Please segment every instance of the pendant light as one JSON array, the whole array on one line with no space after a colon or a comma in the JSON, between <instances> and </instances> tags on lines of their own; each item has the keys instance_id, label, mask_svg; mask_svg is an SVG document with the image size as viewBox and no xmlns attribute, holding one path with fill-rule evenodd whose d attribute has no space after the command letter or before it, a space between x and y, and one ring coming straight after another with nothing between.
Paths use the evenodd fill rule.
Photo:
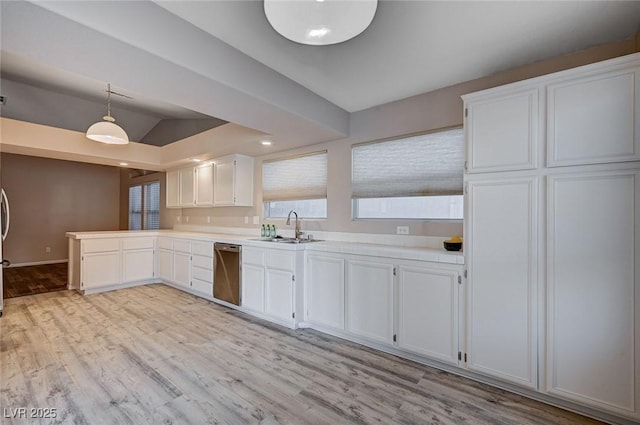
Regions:
<instances>
[{"instance_id":1,"label":"pendant light","mask_svg":"<svg viewBox=\"0 0 640 425\"><path fill-rule=\"evenodd\" d=\"M110 83L107 86L107 115L102 117L104 121L97 122L89 127L86 133L86 137L92 140L107 144L128 144L129 140L128 136L124 130L115 123L115 118L112 117L110 113L110 98L111 94Z\"/></svg>"},{"instance_id":2,"label":"pendant light","mask_svg":"<svg viewBox=\"0 0 640 425\"><path fill-rule=\"evenodd\" d=\"M264 0L264 9L267 20L276 31L285 38L298 43L310 45L328 45L340 43L355 37L361 33L371 24L377 9L378 0Z\"/></svg>"}]
</instances>

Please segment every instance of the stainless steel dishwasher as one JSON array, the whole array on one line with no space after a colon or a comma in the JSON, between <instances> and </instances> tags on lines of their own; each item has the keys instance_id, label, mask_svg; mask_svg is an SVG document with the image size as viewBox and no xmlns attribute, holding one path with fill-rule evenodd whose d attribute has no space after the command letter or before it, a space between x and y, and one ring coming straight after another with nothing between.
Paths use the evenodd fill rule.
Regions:
<instances>
[{"instance_id":1,"label":"stainless steel dishwasher","mask_svg":"<svg viewBox=\"0 0 640 425\"><path fill-rule=\"evenodd\" d=\"M214 275L213 294L214 298L223 301L236 305L240 305L241 259L242 246L223 243L215 243L214 246L215 255L214 260Z\"/></svg>"}]
</instances>

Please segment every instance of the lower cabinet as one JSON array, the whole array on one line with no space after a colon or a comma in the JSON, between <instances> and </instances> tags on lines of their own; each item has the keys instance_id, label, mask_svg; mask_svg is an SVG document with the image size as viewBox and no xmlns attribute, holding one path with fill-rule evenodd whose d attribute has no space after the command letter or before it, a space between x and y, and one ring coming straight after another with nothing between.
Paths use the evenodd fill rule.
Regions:
<instances>
[{"instance_id":1,"label":"lower cabinet","mask_svg":"<svg viewBox=\"0 0 640 425\"><path fill-rule=\"evenodd\" d=\"M157 258L157 274L159 278L165 281L173 281L173 250L159 248Z\"/></svg>"},{"instance_id":2,"label":"lower cabinet","mask_svg":"<svg viewBox=\"0 0 640 425\"><path fill-rule=\"evenodd\" d=\"M173 282L178 285L185 287L190 287L191 279L191 254L183 252L174 252L173 261L174 271Z\"/></svg>"},{"instance_id":3,"label":"lower cabinet","mask_svg":"<svg viewBox=\"0 0 640 425\"><path fill-rule=\"evenodd\" d=\"M294 275L291 271L287 271L267 268L265 271L266 280L265 291L265 311L268 315L283 321L290 321L294 319L294 308L293 301L294 293Z\"/></svg>"},{"instance_id":4,"label":"lower cabinet","mask_svg":"<svg viewBox=\"0 0 640 425\"><path fill-rule=\"evenodd\" d=\"M353 334L361 336L371 340L388 344L394 344L394 265L381 262L350 260L347 266L348 271L347 286L347 331Z\"/></svg>"},{"instance_id":5,"label":"lower cabinet","mask_svg":"<svg viewBox=\"0 0 640 425\"><path fill-rule=\"evenodd\" d=\"M247 246L243 246L242 259L242 289L241 306L252 311L263 314L265 318L293 328L299 320L295 318L298 308L296 298L301 291L302 273L296 273L301 265L301 259L304 254L303 251L263 248Z\"/></svg>"},{"instance_id":6,"label":"lower cabinet","mask_svg":"<svg viewBox=\"0 0 640 425\"><path fill-rule=\"evenodd\" d=\"M459 297L460 275L457 271L441 270L435 267L406 266L399 266L398 287L398 346L403 349L448 363L457 365L459 348L458 334L459 316Z\"/></svg>"},{"instance_id":7,"label":"lower cabinet","mask_svg":"<svg viewBox=\"0 0 640 425\"><path fill-rule=\"evenodd\" d=\"M130 238L122 240L122 282L132 282L148 280L154 278L154 259L155 255L154 248L155 247L154 238L150 237L143 238Z\"/></svg>"},{"instance_id":8,"label":"lower cabinet","mask_svg":"<svg viewBox=\"0 0 640 425\"><path fill-rule=\"evenodd\" d=\"M345 331L345 259L333 257L315 253L308 253L306 265L305 292L306 301L305 314L305 320L309 323L342 331Z\"/></svg>"},{"instance_id":9,"label":"lower cabinet","mask_svg":"<svg viewBox=\"0 0 640 425\"><path fill-rule=\"evenodd\" d=\"M81 289L88 290L107 286L116 285L120 283L121 256L120 251L113 251L111 252L100 252L83 254L81 269L82 278L81 283Z\"/></svg>"}]
</instances>

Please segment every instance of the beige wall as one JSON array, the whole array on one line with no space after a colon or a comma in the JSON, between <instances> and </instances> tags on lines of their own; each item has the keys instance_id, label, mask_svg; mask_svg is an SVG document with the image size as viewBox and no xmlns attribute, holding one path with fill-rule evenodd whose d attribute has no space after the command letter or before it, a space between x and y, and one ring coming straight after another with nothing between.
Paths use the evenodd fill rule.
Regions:
<instances>
[{"instance_id":1,"label":"beige wall","mask_svg":"<svg viewBox=\"0 0 640 425\"><path fill-rule=\"evenodd\" d=\"M119 170L115 167L2 153L0 169L2 184L10 201L11 213L11 226L8 236L3 245L3 256L15 264L68 259L68 254L66 231L118 230L119 192ZM46 247L51 247L51 252L46 254Z\"/></svg>"},{"instance_id":2,"label":"beige wall","mask_svg":"<svg viewBox=\"0 0 640 425\"><path fill-rule=\"evenodd\" d=\"M180 215L180 210L166 208L166 173L162 172L153 172L149 174L138 176L130 169L124 168L120 170L120 203L119 224L121 230L128 230L128 216L129 200L128 195L130 186L156 181L160 181L160 229L171 229L176 221L176 217Z\"/></svg>"},{"instance_id":3,"label":"beige wall","mask_svg":"<svg viewBox=\"0 0 640 425\"><path fill-rule=\"evenodd\" d=\"M345 232L395 234L397 225L410 226L410 234L425 236L449 236L462 233L462 223L458 221L390 220L353 220L351 198L351 145L357 143L463 125L461 95L562 70L629 54L640 51L640 34L630 39L527 65L483 78L463 83L395 102L356 112L351 115L349 138L316 145L310 147L267 155L256 159L255 174L255 208L233 208L183 209L182 222L188 215L190 224L206 225L209 216L213 225L241 227L245 226L252 227L251 220L252 215L262 216L261 205L261 165L263 160L293 154L327 149L329 169L328 176L328 219L323 221L304 221L303 229ZM244 216L249 216L249 225L244 224ZM274 222L281 227L285 224L280 220Z\"/></svg>"}]
</instances>

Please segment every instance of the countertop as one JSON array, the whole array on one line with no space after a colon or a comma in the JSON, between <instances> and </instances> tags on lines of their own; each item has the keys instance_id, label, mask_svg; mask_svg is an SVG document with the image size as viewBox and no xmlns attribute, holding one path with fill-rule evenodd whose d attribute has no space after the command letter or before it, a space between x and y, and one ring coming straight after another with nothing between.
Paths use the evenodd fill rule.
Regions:
<instances>
[{"instance_id":1,"label":"countertop","mask_svg":"<svg viewBox=\"0 0 640 425\"><path fill-rule=\"evenodd\" d=\"M464 254L460 252L452 252L441 249L365 243L334 241L321 241L299 244L286 244L263 241L258 237L245 235L217 233L194 232L171 230L145 230L141 231L105 231L83 232L67 232L66 237L78 240L112 238L151 237L168 237L227 243L249 246L264 247L287 250L304 250L316 252L326 252L363 255L410 260L427 261L452 264L464 264Z\"/></svg>"}]
</instances>

